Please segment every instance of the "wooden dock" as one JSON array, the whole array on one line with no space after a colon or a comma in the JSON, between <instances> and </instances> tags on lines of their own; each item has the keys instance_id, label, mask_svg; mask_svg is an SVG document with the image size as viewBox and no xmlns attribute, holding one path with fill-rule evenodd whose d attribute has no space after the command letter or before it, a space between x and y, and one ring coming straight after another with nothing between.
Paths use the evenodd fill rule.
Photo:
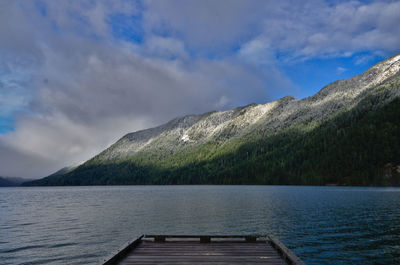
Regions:
<instances>
[{"instance_id":1,"label":"wooden dock","mask_svg":"<svg viewBox=\"0 0 400 265\"><path fill-rule=\"evenodd\" d=\"M220 236L192 235L143 235L133 241L126 244L113 255L103 261L102 265L112 265L116 264L127 265L141 264L145 265L150 264L282 264L305 265L301 260L272 235L267 236L249 235L224 235Z\"/></svg>"}]
</instances>

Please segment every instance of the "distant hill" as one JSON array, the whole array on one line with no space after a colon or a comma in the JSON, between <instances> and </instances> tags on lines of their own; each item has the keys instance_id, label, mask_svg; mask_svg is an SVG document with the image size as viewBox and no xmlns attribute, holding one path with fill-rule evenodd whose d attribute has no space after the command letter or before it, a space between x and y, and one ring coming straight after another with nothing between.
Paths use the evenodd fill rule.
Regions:
<instances>
[{"instance_id":1,"label":"distant hill","mask_svg":"<svg viewBox=\"0 0 400 265\"><path fill-rule=\"evenodd\" d=\"M72 171L77 168L80 164L81 164L83 163L79 163L69 166L63 168L48 176L51 177L58 176L66 174Z\"/></svg>"},{"instance_id":2,"label":"distant hill","mask_svg":"<svg viewBox=\"0 0 400 265\"><path fill-rule=\"evenodd\" d=\"M21 178L13 177L0 177L0 187L10 187L19 186L23 183L31 180Z\"/></svg>"},{"instance_id":3,"label":"distant hill","mask_svg":"<svg viewBox=\"0 0 400 265\"><path fill-rule=\"evenodd\" d=\"M377 64L364 73L346 80L340 80L326 86L313 96L299 100L289 97L261 105L254 104L225 111L207 113L200 115L191 115L175 119L161 126L128 134L99 154L73 170L31 182L25 185L105 185L128 184L281 184L314 185L336 184L343 185L398 185L400 181L400 54Z\"/></svg>"}]
</instances>

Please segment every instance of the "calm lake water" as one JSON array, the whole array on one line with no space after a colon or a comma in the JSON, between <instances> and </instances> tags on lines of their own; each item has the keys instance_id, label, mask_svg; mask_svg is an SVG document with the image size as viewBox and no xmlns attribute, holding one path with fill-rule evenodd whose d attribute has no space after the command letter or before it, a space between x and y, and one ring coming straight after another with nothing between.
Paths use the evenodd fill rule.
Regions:
<instances>
[{"instance_id":1,"label":"calm lake water","mask_svg":"<svg viewBox=\"0 0 400 265\"><path fill-rule=\"evenodd\" d=\"M0 264L96 264L127 241L145 233L180 234L274 234L307 264L400 264L400 188L322 187L263 186L114 186L110 187L66 187L0 188Z\"/></svg>"}]
</instances>

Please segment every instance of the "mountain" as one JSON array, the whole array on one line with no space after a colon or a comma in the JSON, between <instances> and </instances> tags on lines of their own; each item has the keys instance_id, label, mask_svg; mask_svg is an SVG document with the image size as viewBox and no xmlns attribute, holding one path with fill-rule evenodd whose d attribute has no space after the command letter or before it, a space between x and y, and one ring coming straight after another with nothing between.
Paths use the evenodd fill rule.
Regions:
<instances>
[{"instance_id":1,"label":"mountain","mask_svg":"<svg viewBox=\"0 0 400 265\"><path fill-rule=\"evenodd\" d=\"M77 168L77 167L83 163L84 162L80 162L78 163L77 163L73 165L67 166L61 169L50 175L49 176L49 177L60 176L68 173L72 171Z\"/></svg>"},{"instance_id":2,"label":"mountain","mask_svg":"<svg viewBox=\"0 0 400 265\"><path fill-rule=\"evenodd\" d=\"M19 186L23 183L28 181L28 179L19 178L15 177L0 177L0 187L12 187Z\"/></svg>"},{"instance_id":3,"label":"mountain","mask_svg":"<svg viewBox=\"0 0 400 265\"><path fill-rule=\"evenodd\" d=\"M127 134L107 149L70 172L54 175L25 184L28 185L104 185L127 184L288 184L321 185L328 184L351 185L398 185L400 181L400 54L375 65L364 73L346 80L340 80L326 86L313 96L299 100L287 97L262 105L254 104L225 111L216 111L198 115L190 115L178 118L158 127Z\"/></svg>"}]
</instances>

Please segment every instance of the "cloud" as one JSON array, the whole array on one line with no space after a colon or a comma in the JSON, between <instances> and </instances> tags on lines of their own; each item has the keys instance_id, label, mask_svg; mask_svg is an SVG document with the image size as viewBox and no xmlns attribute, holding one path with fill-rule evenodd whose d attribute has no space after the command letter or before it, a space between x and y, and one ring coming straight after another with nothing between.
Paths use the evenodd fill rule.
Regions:
<instances>
[{"instance_id":1,"label":"cloud","mask_svg":"<svg viewBox=\"0 0 400 265\"><path fill-rule=\"evenodd\" d=\"M227 1L202 0L204 1L188 0L154 1L145 1L145 8L144 23L147 30L164 35L180 38L187 44L190 50L206 54L218 52L226 52L227 48L231 47L244 39L255 35L260 27L259 22L260 16L265 6L262 2L250 0L246 1L236 0ZM277 1L264 1L269 5Z\"/></svg>"},{"instance_id":2,"label":"cloud","mask_svg":"<svg viewBox=\"0 0 400 265\"><path fill-rule=\"evenodd\" d=\"M0 81L0 117L5 117L9 116L13 113L20 110L25 108L28 104L27 92L22 89L20 89L18 84L14 83L13 80L5 80L4 83Z\"/></svg>"},{"instance_id":3,"label":"cloud","mask_svg":"<svg viewBox=\"0 0 400 265\"><path fill-rule=\"evenodd\" d=\"M31 177L42 177L62 167L89 158L109 145L126 133L160 124L177 116L245 105L253 102L263 103L269 100L272 92L281 91L288 94L295 87L282 70L282 61L287 61L328 56L348 56L361 51L371 50L375 53L389 53L399 48L399 2L336 2L332 3L316 0L305 3L296 1L229 1L159 1L53 1L49 0L27 1L6 0L0 2L0 116L14 120L14 130L0 136L0 175ZM357 59L361 63L369 54Z\"/></svg>"},{"instance_id":4,"label":"cloud","mask_svg":"<svg viewBox=\"0 0 400 265\"><path fill-rule=\"evenodd\" d=\"M202 54L217 54L234 52L237 47L241 49L256 44L265 48L259 48L259 54L270 53L285 54L288 61L298 58L303 60L318 57L350 56L355 53L379 50L387 55L399 51L400 43L398 22L400 18L400 1L375 1L371 2L351 1L333 1L313 0L306 3L292 0L280 1L230 1L228 5L223 1L190 1L173 0L168 2L162 1L145 1L144 22L144 27L150 32L183 40L189 50Z\"/></svg>"},{"instance_id":5,"label":"cloud","mask_svg":"<svg viewBox=\"0 0 400 265\"><path fill-rule=\"evenodd\" d=\"M368 51L378 51L388 54L399 51L400 43L400 29L397 25L400 20L400 2L379 2L365 3L356 1L346 2L340 2L334 5L324 1L309 1L305 4L295 1L287 1L281 6L268 8L271 14L263 19L263 28L261 33L241 46L244 46L256 40L263 41L265 45L276 52L287 54L287 59L300 58L304 59L342 56L347 57L356 53Z\"/></svg>"},{"instance_id":6,"label":"cloud","mask_svg":"<svg viewBox=\"0 0 400 265\"><path fill-rule=\"evenodd\" d=\"M140 53L148 57L153 57L167 59L175 59L179 58L181 60L188 60L190 56L186 50L184 42L174 38L167 37L153 36L146 37L146 41L143 46L139 48Z\"/></svg>"},{"instance_id":7,"label":"cloud","mask_svg":"<svg viewBox=\"0 0 400 265\"><path fill-rule=\"evenodd\" d=\"M75 122L62 114L54 114L46 116L34 115L21 117L18 121L14 132L1 136L0 141L0 166L2 175L11 176L20 176L34 178L40 176L45 176L67 165L70 165L85 160L101 151L119 138L120 134L139 129L150 125L148 122L140 119L121 117L115 118L105 117L99 122L89 125Z\"/></svg>"},{"instance_id":8,"label":"cloud","mask_svg":"<svg viewBox=\"0 0 400 265\"><path fill-rule=\"evenodd\" d=\"M0 136L0 156L4 158L0 162L0 174L27 177L42 177L61 167L89 158L109 145L126 133L156 125L182 115L232 107L258 101L267 101L268 95L263 79L259 72L254 72L245 65L238 63L234 57L223 60L213 60L205 58L190 58L183 42L173 37L149 36L142 45L113 38L112 25L104 23L112 14L106 13L104 3L83 2L83 6L75 3L65 6L56 6L53 1L43 2L42 12L30 12L37 7L22 1L19 6L12 3L7 7L19 18L25 17L21 25L16 21L0 34L3 41L6 33L22 27L28 32L33 32L26 36L27 40L19 35L7 40L10 48L4 45L2 52L4 56L35 59L21 65L19 61L7 60L12 68L20 68L30 74L29 82L21 81L21 72L19 83L14 88L8 83L2 99L8 108L22 104L28 110L14 114L16 119L14 131ZM12 43L28 42L32 49L28 52L22 45L19 51ZM117 13L126 11L125 6L110 10ZM13 88L18 92L13 104ZM29 91L30 96L24 95L23 91ZM20 95L23 103L18 102Z\"/></svg>"},{"instance_id":9,"label":"cloud","mask_svg":"<svg viewBox=\"0 0 400 265\"><path fill-rule=\"evenodd\" d=\"M340 75L347 71L349 69L347 69L343 67L337 67L337 73Z\"/></svg>"}]
</instances>

